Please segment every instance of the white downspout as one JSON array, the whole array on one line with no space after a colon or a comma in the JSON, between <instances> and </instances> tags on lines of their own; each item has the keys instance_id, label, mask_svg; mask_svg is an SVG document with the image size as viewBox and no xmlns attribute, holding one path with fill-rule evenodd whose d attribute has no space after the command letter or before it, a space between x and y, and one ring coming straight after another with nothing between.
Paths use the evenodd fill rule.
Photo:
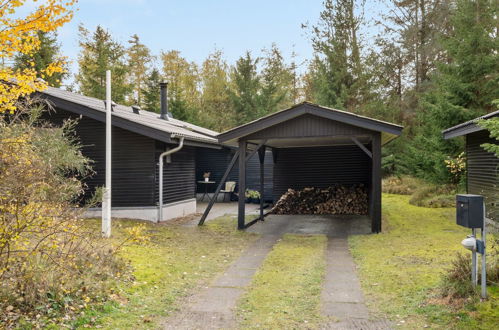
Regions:
<instances>
[{"instance_id":1,"label":"white downspout","mask_svg":"<svg viewBox=\"0 0 499 330\"><path fill-rule=\"evenodd\" d=\"M163 159L164 157L172 154L182 149L183 148L184 138L182 135L180 138L179 144L176 148L169 150L166 151L160 154L159 159L159 207L158 218L157 222L160 222L163 218ZM172 134L171 138L176 138L176 136Z\"/></svg>"}]
</instances>

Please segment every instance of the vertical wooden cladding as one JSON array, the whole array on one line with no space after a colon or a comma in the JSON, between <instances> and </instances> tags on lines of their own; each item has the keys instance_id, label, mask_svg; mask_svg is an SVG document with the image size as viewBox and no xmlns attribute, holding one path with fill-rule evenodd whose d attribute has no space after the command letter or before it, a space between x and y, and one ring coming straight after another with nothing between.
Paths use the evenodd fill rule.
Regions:
<instances>
[{"instance_id":1,"label":"vertical wooden cladding","mask_svg":"<svg viewBox=\"0 0 499 330\"><path fill-rule=\"evenodd\" d=\"M112 127L112 134L113 147L112 152L112 207L150 206L155 205L153 185L155 177L154 160L154 140L120 128ZM104 185L105 179L105 134L105 123L86 117L81 117L69 112L57 109L55 113L51 112L44 117L57 125L68 119L77 119L78 123L75 128L75 132L77 139L81 145L83 155L92 160L93 175L84 180L88 187L85 192L85 198L91 197L97 187Z\"/></svg>"},{"instance_id":2,"label":"vertical wooden cladding","mask_svg":"<svg viewBox=\"0 0 499 330\"><path fill-rule=\"evenodd\" d=\"M497 143L494 139L490 138L488 131L479 131L481 132L472 133L466 136L467 171L467 187L468 193L483 195L485 198L488 217L493 219L494 221L499 222L499 159L495 155L484 150L480 145L484 143Z\"/></svg>"},{"instance_id":3,"label":"vertical wooden cladding","mask_svg":"<svg viewBox=\"0 0 499 330\"><path fill-rule=\"evenodd\" d=\"M251 134L246 138L250 140L270 139L274 138L309 137L353 135L370 135L371 131L355 126L327 119L322 118L309 114L305 114L287 121L283 123L272 126Z\"/></svg>"},{"instance_id":4,"label":"vertical wooden cladding","mask_svg":"<svg viewBox=\"0 0 499 330\"><path fill-rule=\"evenodd\" d=\"M274 174L273 178L274 186L273 196L276 201L288 188L297 189L302 189L308 187L314 187L325 188L337 184L343 184L348 185L361 183L369 186L370 174L370 159L358 146L352 145L344 146L318 147L282 148L278 150L277 160L274 165Z\"/></svg>"},{"instance_id":5,"label":"vertical wooden cladding","mask_svg":"<svg viewBox=\"0 0 499 330\"><path fill-rule=\"evenodd\" d=\"M207 172L211 172L210 179L219 183L234 153L234 152L226 148L219 150L204 148L197 148L196 153L196 182L203 179L203 173ZM248 160L246 167L246 188L254 190L259 190L259 184L260 180L259 173L259 159L257 153ZM264 164L265 168L264 172L265 182L265 200L272 201L273 177L273 164L271 152L268 150ZM234 181L238 182L238 162L230 173L227 181ZM205 186L197 183L197 192L204 192ZM209 192L214 192L217 184L212 184L207 187Z\"/></svg>"},{"instance_id":6,"label":"vertical wooden cladding","mask_svg":"<svg viewBox=\"0 0 499 330\"><path fill-rule=\"evenodd\" d=\"M170 156L171 162L164 162L163 175L163 199L164 203L169 203L194 198L196 189L195 180L195 147L184 146L182 149ZM172 144L167 144L157 141L156 142L155 158L156 170L156 181L154 187L156 204L159 199L159 188L158 184L159 180L159 155L168 148L173 149L178 145Z\"/></svg>"},{"instance_id":7,"label":"vertical wooden cladding","mask_svg":"<svg viewBox=\"0 0 499 330\"><path fill-rule=\"evenodd\" d=\"M177 145L169 145L144 136L116 127L112 127L112 141L113 145L112 154L112 207L133 207L154 206L158 205L158 184L159 180L158 165L159 154L167 147L173 148ZM52 112L44 117L58 126L66 119L78 119L78 123L75 128L75 134L82 147L82 154L92 160L92 167L95 173L84 180L88 187L85 193L85 198L89 198L94 192L96 187L103 186L105 182L105 133L105 124L96 120L76 115L69 112L57 109L56 113ZM195 148L186 146L180 151L171 156L172 163L165 163L164 172L164 202L168 203L193 198L195 194Z\"/></svg>"}]
</instances>

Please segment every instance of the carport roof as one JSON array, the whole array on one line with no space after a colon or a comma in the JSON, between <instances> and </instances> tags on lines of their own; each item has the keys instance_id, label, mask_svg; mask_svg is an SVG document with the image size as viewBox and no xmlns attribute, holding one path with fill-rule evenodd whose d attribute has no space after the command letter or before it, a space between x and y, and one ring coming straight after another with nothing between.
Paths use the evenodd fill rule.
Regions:
<instances>
[{"instance_id":1,"label":"carport roof","mask_svg":"<svg viewBox=\"0 0 499 330\"><path fill-rule=\"evenodd\" d=\"M275 125L280 124L303 115L309 114L319 117L381 133L382 135L382 143L385 144L401 134L403 127L395 124L363 116L349 112L321 106L308 102L303 102L290 108L276 112L222 133L217 136L220 143L234 143L238 140L249 135Z\"/></svg>"}]
</instances>

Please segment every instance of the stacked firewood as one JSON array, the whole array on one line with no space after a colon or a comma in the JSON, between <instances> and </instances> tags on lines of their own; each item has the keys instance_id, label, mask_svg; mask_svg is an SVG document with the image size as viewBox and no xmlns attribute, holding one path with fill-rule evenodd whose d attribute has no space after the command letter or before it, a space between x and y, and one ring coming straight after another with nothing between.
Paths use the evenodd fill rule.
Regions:
<instances>
[{"instance_id":1,"label":"stacked firewood","mask_svg":"<svg viewBox=\"0 0 499 330\"><path fill-rule=\"evenodd\" d=\"M300 190L288 189L288 191L282 195L271 211L275 214L317 214L321 215L330 214L355 214L360 215L367 214L368 210L368 195L367 188L361 184L348 186L340 185L336 185L326 188L307 188Z\"/></svg>"}]
</instances>

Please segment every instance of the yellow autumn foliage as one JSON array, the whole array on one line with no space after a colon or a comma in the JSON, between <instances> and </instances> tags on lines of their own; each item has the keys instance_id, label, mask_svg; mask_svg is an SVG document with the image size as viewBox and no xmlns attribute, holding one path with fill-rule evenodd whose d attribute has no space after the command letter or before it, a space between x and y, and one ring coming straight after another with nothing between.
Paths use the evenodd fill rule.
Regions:
<instances>
[{"instance_id":1,"label":"yellow autumn foliage","mask_svg":"<svg viewBox=\"0 0 499 330\"><path fill-rule=\"evenodd\" d=\"M20 17L15 12L28 2L24 0L0 0L0 62L4 63L17 54L33 55L40 46L40 41L37 34L38 31L47 32L55 31L60 27L71 20L73 16L73 7L77 0L48 0L35 2L37 6L31 13L24 17ZM0 113L7 112L15 112L19 98L31 94L36 91L46 88L46 82L37 79L35 68L15 69L5 65L0 65ZM45 76L51 76L55 73L63 71L63 62L51 63L41 74Z\"/></svg>"}]
</instances>

